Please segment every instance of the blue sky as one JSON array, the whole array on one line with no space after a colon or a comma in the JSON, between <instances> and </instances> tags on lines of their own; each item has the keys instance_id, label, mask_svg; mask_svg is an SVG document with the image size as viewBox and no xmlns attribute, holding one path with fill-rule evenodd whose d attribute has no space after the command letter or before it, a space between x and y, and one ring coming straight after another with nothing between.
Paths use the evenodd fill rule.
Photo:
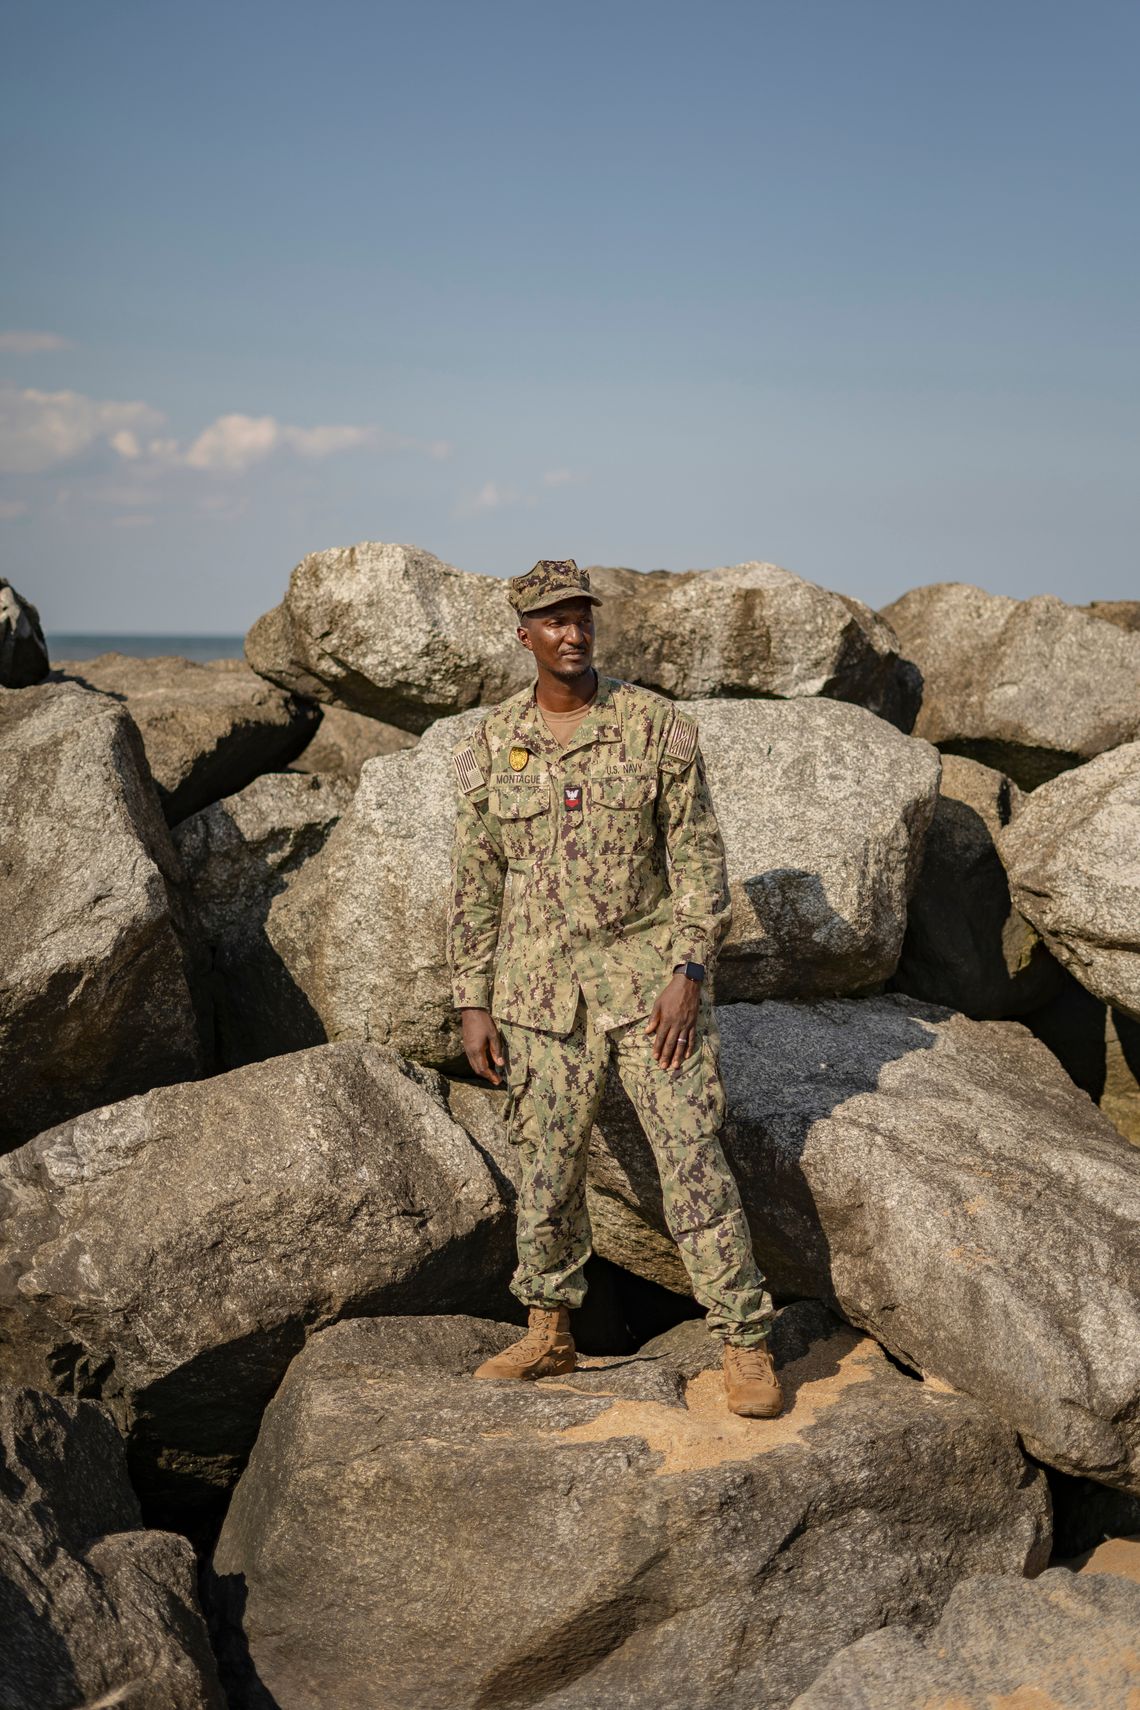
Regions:
<instances>
[{"instance_id":1,"label":"blue sky","mask_svg":"<svg viewBox=\"0 0 1140 1710\"><path fill-rule=\"evenodd\" d=\"M304 552L367 538L414 542L463 567L512 575L543 556L676 569L766 558L878 606L917 583L956 578L1015 595L1052 591L1074 601L1139 595L1138 5L800 0L798 4L488 4L126 0L8 0L2 113L4 281L0 322L0 565L55 629L240 631L277 599Z\"/></svg>"}]
</instances>

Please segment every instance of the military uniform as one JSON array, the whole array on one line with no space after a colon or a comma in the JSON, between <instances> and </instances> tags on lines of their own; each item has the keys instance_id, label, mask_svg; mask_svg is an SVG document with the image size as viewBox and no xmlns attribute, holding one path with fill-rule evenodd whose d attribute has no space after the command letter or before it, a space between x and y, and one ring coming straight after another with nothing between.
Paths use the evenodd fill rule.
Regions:
<instances>
[{"instance_id":1,"label":"military uniform","mask_svg":"<svg viewBox=\"0 0 1140 1710\"><path fill-rule=\"evenodd\" d=\"M601 676L595 700L564 749L544 725L532 686L490 710L472 739L453 749L458 795L447 944L455 1005L490 1009L506 1044L509 1130L521 1162L514 1294L529 1307L579 1306L585 1294L583 1268L592 1248L585 1199L586 1153L611 1054L652 1146L661 1177L666 1218L713 1331L740 1348L762 1343L772 1320L772 1302L756 1266L739 1193L718 1141L724 1110L711 997L703 990L694 1048L675 1072L657 1064L645 1023L678 962L712 963L730 921L724 854L693 721L658 694Z\"/></svg>"}]
</instances>

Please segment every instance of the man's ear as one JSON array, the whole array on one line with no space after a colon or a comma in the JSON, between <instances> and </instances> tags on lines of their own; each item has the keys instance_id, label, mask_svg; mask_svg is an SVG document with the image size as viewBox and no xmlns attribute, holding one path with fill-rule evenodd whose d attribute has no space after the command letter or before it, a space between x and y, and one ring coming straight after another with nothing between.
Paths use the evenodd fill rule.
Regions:
<instances>
[{"instance_id":1,"label":"man's ear","mask_svg":"<svg viewBox=\"0 0 1140 1710\"><path fill-rule=\"evenodd\" d=\"M527 628L520 624L516 631L517 636L522 645L529 650L532 650L531 640Z\"/></svg>"}]
</instances>

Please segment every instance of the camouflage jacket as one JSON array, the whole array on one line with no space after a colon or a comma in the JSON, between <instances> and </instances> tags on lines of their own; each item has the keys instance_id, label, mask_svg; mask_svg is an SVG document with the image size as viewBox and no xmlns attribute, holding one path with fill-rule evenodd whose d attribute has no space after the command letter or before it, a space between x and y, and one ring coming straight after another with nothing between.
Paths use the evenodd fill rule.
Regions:
<instances>
[{"instance_id":1,"label":"camouflage jacket","mask_svg":"<svg viewBox=\"0 0 1140 1710\"><path fill-rule=\"evenodd\" d=\"M698 747L696 724L663 697L636 686L600 675L596 699L564 750L541 719L533 685L490 710L474 737L452 750L459 790L448 926L448 952L454 1005L489 1008L495 1018L562 1035L571 1029L581 987L595 1028L605 1030L648 1015L676 963L690 958L711 967L730 920L724 849Z\"/></svg>"}]
</instances>

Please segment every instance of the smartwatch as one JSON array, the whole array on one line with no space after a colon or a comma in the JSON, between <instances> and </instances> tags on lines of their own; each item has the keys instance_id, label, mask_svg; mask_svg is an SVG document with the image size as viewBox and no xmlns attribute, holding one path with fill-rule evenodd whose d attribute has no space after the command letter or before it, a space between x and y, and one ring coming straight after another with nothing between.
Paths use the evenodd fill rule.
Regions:
<instances>
[{"instance_id":1,"label":"smartwatch","mask_svg":"<svg viewBox=\"0 0 1140 1710\"><path fill-rule=\"evenodd\" d=\"M686 977L697 983L704 982L706 972L704 964L693 961L687 961L675 965L674 972L678 969L682 969Z\"/></svg>"}]
</instances>

